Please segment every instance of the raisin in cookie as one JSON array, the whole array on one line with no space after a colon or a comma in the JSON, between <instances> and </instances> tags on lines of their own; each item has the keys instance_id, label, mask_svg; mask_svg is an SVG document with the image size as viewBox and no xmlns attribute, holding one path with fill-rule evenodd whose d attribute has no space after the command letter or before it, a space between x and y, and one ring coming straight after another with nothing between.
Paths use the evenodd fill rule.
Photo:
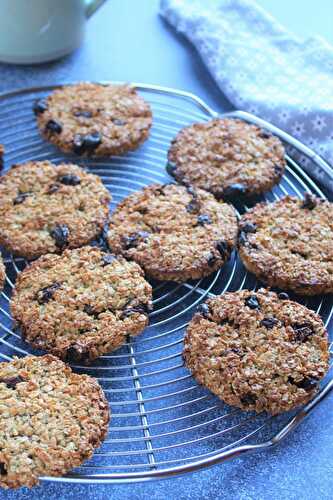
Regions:
<instances>
[{"instance_id":1,"label":"raisin in cookie","mask_svg":"<svg viewBox=\"0 0 333 500\"><path fill-rule=\"evenodd\" d=\"M244 410L265 411L275 414L290 410L306 402L313 397L318 387L318 383L328 370L328 348L327 333L319 316L305 307L293 301L280 298L273 292L263 289L255 293L248 290L225 294L211 299L199 306L198 310L188 327L185 338L184 355L185 363L199 383L203 385L228 404L236 406Z\"/></svg>"},{"instance_id":2,"label":"raisin in cookie","mask_svg":"<svg viewBox=\"0 0 333 500\"><path fill-rule=\"evenodd\" d=\"M60 256L50 254L43 256L29 266L18 276L11 304L12 315L20 327L24 339L33 346L47 351L67 361L89 361L117 348L125 342L127 335L139 335L148 323L148 312L151 308L152 289L150 285L145 281L142 270L137 264L104 252L97 248L87 246L73 250L67 250Z\"/></svg>"},{"instance_id":3,"label":"raisin in cookie","mask_svg":"<svg viewBox=\"0 0 333 500\"><path fill-rule=\"evenodd\" d=\"M2 259L1 254L0 255L0 292L4 286L5 282L6 273L5 266Z\"/></svg>"},{"instance_id":4,"label":"raisin in cookie","mask_svg":"<svg viewBox=\"0 0 333 500\"><path fill-rule=\"evenodd\" d=\"M108 403L98 382L89 376L76 374L60 360L50 355L39 357L31 356L0 364L0 397L1 401L0 424L0 486L6 488L31 487L39 483L39 476L61 476L74 467L81 465L83 461L91 457L95 448L99 447L107 433L110 415Z\"/></svg>"},{"instance_id":5,"label":"raisin in cookie","mask_svg":"<svg viewBox=\"0 0 333 500\"><path fill-rule=\"evenodd\" d=\"M57 146L63 151L68 153L73 152L79 155L90 156L107 156L121 154L135 149L147 139L152 122L152 115L149 105L137 92L135 88L128 85L104 85L88 83L79 83L56 90L45 99L37 101L34 106L34 111L37 117L37 122L43 137Z\"/></svg>"},{"instance_id":6,"label":"raisin in cookie","mask_svg":"<svg viewBox=\"0 0 333 500\"><path fill-rule=\"evenodd\" d=\"M259 204L245 214L240 220L239 249L240 257L248 270L252 272L261 280L269 285L292 290L299 294L310 295L333 292L333 204L306 193L304 200L289 196L273 203L265 203Z\"/></svg>"},{"instance_id":7,"label":"raisin in cookie","mask_svg":"<svg viewBox=\"0 0 333 500\"><path fill-rule=\"evenodd\" d=\"M98 176L88 173L76 165L68 164L63 164L56 166L47 161L36 161L14 166L4 175L0 179L0 243L14 254L32 259L49 252L60 253L65 247L72 248L86 244L100 233L108 219L110 195Z\"/></svg>"},{"instance_id":8,"label":"raisin in cookie","mask_svg":"<svg viewBox=\"0 0 333 500\"><path fill-rule=\"evenodd\" d=\"M285 170L284 148L279 139L256 126L237 119L225 119L213 119L206 123L197 123L181 130L171 144L168 155L169 162L167 167L168 173L181 183L193 185L211 192L218 198L227 199L236 199L241 196L248 196L260 194L270 189L278 183Z\"/></svg>"},{"instance_id":9,"label":"raisin in cookie","mask_svg":"<svg viewBox=\"0 0 333 500\"><path fill-rule=\"evenodd\" d=\"M113 252L120 254L139 263L148 275L156 279L183 282L189 279L198 279L208 275L222 266L229 257L235 242L237 230L237 220L233 207L227 204L216 201L212 195L204 191L173 184L161 185L148 185L148 187L125 198L118 206L112 215L108 235L109 245Z\"/></svg>"}]
</instances>

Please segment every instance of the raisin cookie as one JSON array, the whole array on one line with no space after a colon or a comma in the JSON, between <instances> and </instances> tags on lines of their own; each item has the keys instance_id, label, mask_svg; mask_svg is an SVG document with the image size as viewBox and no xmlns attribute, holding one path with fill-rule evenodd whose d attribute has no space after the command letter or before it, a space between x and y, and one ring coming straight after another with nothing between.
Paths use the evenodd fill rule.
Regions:
<instances>
[{"instance_id":1,"label":"raisin cookie","mask_svg":"<svg viewBox=\"0 0 333 500\"><path fill-rule=\"evenodd\" d=\"M319 316L304 306L285 298L286 294L279 295L261 288L257 293L247 290L225 294L209 300L199 306L198 311L190 323L185 336L184 355L185 363L199 383L205 386L226 403L246 410L259 412L264 411L275 414L290 410L309 401L317 390L319 382L327 372L329 359L327 333Z\"/></svg>"},{"instance_id":2,"label":"raisin cookie","mask_svg":"<svg viewBox=\"0 0 333 500\"><path fill-rule=\"evenodd\" d=\"M152 122L152 115L150 107L138 93L135 88L128 85L104 85L88 83L79 83L56 90L45 99L37 101L34 106L34 110L41 133L43 137L60 148L64 152L87 156L104 156L117 155L135 149L148 138L149 132Z\"/></svg>"},{"instance_id":3,"label":"raisin cookie","mask_svg":"<svg viewBox=\"0 0 333 500\"><path fill-rule=\"evenodd\" d=\"M108 403L101 388L96 380L86 375L76 374L60 360L50 355L40 357L30 356L10 362L0 363L0 394L1 404L0 421L1 425L0 444L0 486L6 488L31 487L39 483L39 476L61 476L74 467L81 465L83 461L91 457L95 448L98 448L106 436L110 414Z\"/></svg>"},{"instance_id":4,"label":"raisin cookie","mask_svg":"<svg viewBox=\"0 0 333 500\"><path fill-rule=\"evenodd\" d=\"M138 262L148 275L156 279L183 282L189 279L198 279L208 275L222 266L229 257L237 236L237 220L233 206L217 201L211 194L204 191L173 184L160 185L156 184L147 187L125 198L117 207L111 218L108 235L109 247L116 253Z\"/></svg>"},{"instance_id":5,"label":"raisin cookie","mask_svg":"<svg viewBox=\"0 0 333 500\"><path fill-rule=\"evenodd\" d=\"M2 259L1 254L0 255L0 292L4 286L5 282L6 273L5 266Z\"/></svg>"},{"instance_id":6,"label":"raisin cookie","mask_svg":"<svg viewBox=\"0 0 333 500\"><path fill-rule=\"evenodd\" d=\"M257 205L243 216L240 222L239 245L239 253L242 260L247 269L252 272L261 280L271 286L292 290L297 293L307 295L313 295L333 292L333 204L307 193L303 200L290 196L285 197L273 203L262 203Z\"/></svg>"},{"instance_id":7,"label":"raisin cookie","mask_svg":"<svg viewBox=\"0 0 333 500\"><path fill-rule=\"evenodd\" d=\"M12 253L31 259L50 252L59 253L65 248L74 248L86 244L100 234L109 217L109 204L111 197L99 177L89 173L74 164L63 164L56 166L47 161L33 161L20 165L15 165L4 175L0 179L0 243Z\"/></svg>"},{"instance_id":8,"label":"raisin cookie","mask_svg":"<svg viewBox=\"0 0 333 500\"><path fill-rule=\"evenodd\" d=\"M167 172L182 184L189 184L210 191L219 199L237 199L237 197L257 195L270 189L279 182L285 170L284 147L279 139L256 126L237 119L226 119L215 119L205 123L196 123L181 130L171 144L168 154Z\"/></svg>"},{"instance_id":9,"label":"raisin cookie","mask_svg":"<svg viewBox=\"0 0 333 500\"><path fill-rule=\"evenodd\" d=\"M60 256L51 254L43 256L29 266L18 276L11 304L12 315L21 329L23 339L34 347L43 349L67 361L87 362L117 348L125 342L127 335L139 335L148 323L148 312L151 308L152 288L144 279L142 269L135 263L102 251L98 248L87 246L79 249L67 250Z\"/></svg>"}]
</instances>

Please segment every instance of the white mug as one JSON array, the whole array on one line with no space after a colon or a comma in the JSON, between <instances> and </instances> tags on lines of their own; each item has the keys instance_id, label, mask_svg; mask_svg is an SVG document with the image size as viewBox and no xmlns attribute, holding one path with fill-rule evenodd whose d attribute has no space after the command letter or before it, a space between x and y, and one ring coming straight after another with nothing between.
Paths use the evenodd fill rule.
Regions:
<instances>
[{"instance_id":1,"label":"white mug","mask_svg":"<svg viewBox=\"0 0 333 500\"><path fill-rule=\"evenodd\" d=\"M0 61L8 63L27 64L41 63L57 59L70 53L80 45L83 39L86 21L106 0L1 0L0 7Z\"/></svg>"}]
</instances>

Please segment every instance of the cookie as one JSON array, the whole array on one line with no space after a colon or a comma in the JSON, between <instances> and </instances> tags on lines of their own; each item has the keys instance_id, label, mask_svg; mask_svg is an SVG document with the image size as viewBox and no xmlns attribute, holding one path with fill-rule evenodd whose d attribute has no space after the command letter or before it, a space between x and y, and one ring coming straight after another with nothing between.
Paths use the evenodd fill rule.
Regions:
<instances>
[{"instance_id":1,"label":"cookie","mask_svg":"<svg viewBox=\"0 0 333 500\"><path fill-rule=\"evenodd\" d=\"M215 119L205 123L196 123L181 130L171 144L168 154L168 173L181 183L188 184L210 191L219 199L236 199L240 197L256 195L269 190L279 182L285 170L284 147L279 139L258 127L237 119L223 118L225 119Z\"/></svg>"},{"instance_id":2,"label":"cookie","mask_svg":"<svg viewBox=\"0 0 333 500\"><path fill-rule=\"evenodd\" d=\"M2 259L1 254L0 255L0 292L3 288L5 283L6 273L5 266Z\"/></svg>"},{"instance_id":3,"label":"cookie","mask_svg":"<svg viewBox=\"0 0 333 500\"><path fill-rule=\"evenodd\" d=\"M226 294L210 299L205 303L201 304L189 325L185 336L184 353L185 363L197 381L206 387L226 403L246 410L259 412L266 411L274 415L297 407L309 401L317 391L319 382L328 370L329 362L327 332L319 316L304 306L287 299L281 298L275 293L261 288L258 292L246 290Z\"/></svg>"},{"instance_id":4,"label":"cookie","mask_svg":"<svg viewBox=\"0 0 333 500\"><path fill-rule=\"evenodd\" d=\"M208 275L220 268L228 259L235 244L237 229L237 220L233 206L216 201L211 194L204 191L173 184L160 185L156 184L147 187L125 198L117 207L111 218L108 235L109 245L113 252L124 256L137 262L149 276L158 280L165 280L184 282L189 279L198 279Z\"/></svg>"},{"instance_id":5,"label":"cookie","mask_svg":"<svg viewBox=\"0 0 333 500\"><path fill-rule=\"evenodd\" d=\"M314 295L333 292L333 221L332 217L333 209L333 203L325 201L307 193L303 200L290 196L285 197L273 203L262 203L257 205L243 216L240 221L239 246L239 254L246 268L253 273L262 281L270 285L285 289L289 289L299 294Z\"/></svg>"},{"instance_id":6,"label":"cookie","mask_svg":"<svg viewBox=\"0 0 333 500\"><path fill-rule=\"evenodd\" d=\"M50 254L43 256L26 268L18 277L11 303L11 313L21 330L23 339L36 348L43 349L69 362L88 362L121 346L126 340L127 335L139 335L148 323L148 312L151 308L152 289L144 279L142 269L135 263L102 251L98 248L87 246L79 249L67 250L61 255Z\"/></svg>"},{"instance_id":7,"label":"cookie","mask_svg":"<svg viewBox=\"0 0 333 500\"><path fill-rule=\"evenodd\" d=\"M0 486L6 488L31 487L39 483L39 476L61 476L74 467L81 465L83 461L91 457L94 451L106 437L110 415L108 403L98 382L89 376L76 374L60 360L50 355L40 357L30 356L10 362L0 363L0 394L1 404L0 421L1 425L0 444Z\"/></svg>"},{"instance_id":8,"label":"cookie","mask_svg":"<svg viewBox=\"0 0 333 500\"><path fill-rule=\"evenodd\" d=\"M39 128L43 137L67 153L73 153L83 156L106 156L122 154L135 149L148 138L149 132L152 122L152 115L150 107L138 93L135 88L128 85L104 85L89 83L80 83L75 85L65 86L53 92L45 99L37 101L34 105L34 111L36 115Z\"/></svg>"},{"instance_id":9,"label":"cookie","mask_svg":"<svg viewBox=\"0 0 333 500\"><path fill-rule=\"evenodd\" d=\"M102 183L99 177L89 173L74 164L61 164L56 166L47 161L32 161L21 165L16 165L0 178L0 243L12 253L31 259L50 252L59 253L65 248L74 248L86 244L100 233L108 219L111 196Z\"/></svg>"}]
</instances>

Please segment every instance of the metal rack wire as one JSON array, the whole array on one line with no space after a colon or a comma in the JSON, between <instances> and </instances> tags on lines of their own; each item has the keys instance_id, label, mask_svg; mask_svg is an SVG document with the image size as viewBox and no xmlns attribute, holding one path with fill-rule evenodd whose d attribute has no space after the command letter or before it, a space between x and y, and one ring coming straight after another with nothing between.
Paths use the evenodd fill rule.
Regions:
<instances>
[{"instance_id":1,"label":"metal rack wire","mask_svg":"<svg viewBox=\"0 0 333 500\"><path fill-rule=\"evenodd\" d=\"M260 285L246 272L235 252L226 266L206 279L182 284L154 283L154 309L150 316L150 325L141 336L135 339L130 338L122 348L98 359L90 366L73 365L74 370L87 373L98 378L110 403L112 415L108 437L92 459L63 478L41 478L47 480L74 482L125 482L167 477L203 468L254 450L269 448L282 440L329 392L333 386L332 372L328 375L318 396L300 411L274 417L241 412L224 404L196 383L183 365L181 354L184 329L192 316L198 303L208 296L245 288L255 288ZM153 107L154 121L150 139L136 152L109 160L88 160L64 155L40 138L31 109L34 100L43 96L56 86L20 90L0 95L0 142L6 147L6 166L28 160L48 159L54 162L75 161L101 177L113 196L112 208L126 195L152 182L166 182L170 180L165 171L166 154L170 141L179 129L195 121L204 121L218 115L201 100L188 93L155 86L135 84ZM13 357L37 352L28 347L13 328L9 310L10 298L17 274L24 268L26 262L3 252L7 273L6 286L0 297L0 361L9 360ZM286 173L281 183L262 198L272 202L289 192L300 197L306 191L325 197L319 188L289 155ZM308 158L317 166L330 173L328 165L313 152L278 129L247 113L235 112L230 114L257 123L278 134L287 145ZM333 313L332 300L325 296L306 300L307 305L318 312L328 327ZM240 206L238 210L242 213L248 207Z\"/></svg>"}]
</instances>

